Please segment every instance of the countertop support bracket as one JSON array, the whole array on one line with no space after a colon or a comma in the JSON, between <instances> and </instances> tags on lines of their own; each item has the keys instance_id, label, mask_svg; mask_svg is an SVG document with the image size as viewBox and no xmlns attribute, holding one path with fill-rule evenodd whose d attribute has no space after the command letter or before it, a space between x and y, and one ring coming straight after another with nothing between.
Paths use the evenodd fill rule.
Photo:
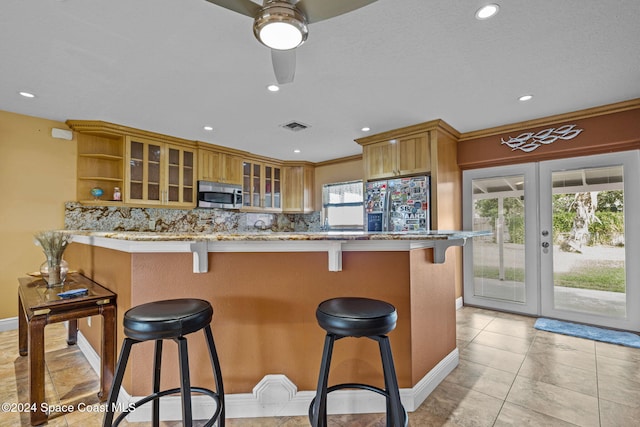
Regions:
<instances>
[{"instance_id":1,"label":"countertop support bracket","mask_svg":"<svg viewBox=\"0 0 640 427\"><path fill-rule=\"evenodd\" d=\"M328 251L328 267L329 271L336 272L342 271L342 242L331 242Z\"/></svg>"},{"instance_id":2,"label":"countertop support bracket","mask_svg":"<svg viewBox=\"0 0 640 427\"><path fill-rule=\"evenodd\" d=\"M208 270L208 245L206 241L198 241L190 244L190 248L193 255L193 273L206 273Z\"/></svg>"},{"instance_id":3,"label":"countertop support bracket","mask_svg":"<svg viewBox=\"0 0 640 427\"><path fill-rule=\"evenodd\" d=\"M434 260L433 259L434 264L441 264L445 262L445 253L448 248L452 246L463 246L466 242L466 238L457 239L441 240L436 241L433 248Z\"/></svg>"}]
</instances>

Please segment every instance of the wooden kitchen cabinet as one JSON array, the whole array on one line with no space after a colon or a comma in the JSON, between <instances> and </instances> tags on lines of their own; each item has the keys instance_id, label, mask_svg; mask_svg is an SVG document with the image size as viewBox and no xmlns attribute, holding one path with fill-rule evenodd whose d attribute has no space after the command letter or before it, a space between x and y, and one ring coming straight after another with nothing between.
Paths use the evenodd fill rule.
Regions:
<instances>
[{"instance_id":1,"label":"wooden kitchen cabinet","mask_svg":"<svg viewBox=\"0 0 640 427\"><path fill-rule=\"evenodd\" d=\"M119 125L101 121L79 120L67 120L67 125L76 132L78 143L77 170L77 198L81 203L99 205L154 206L189 208L195 207L197 146L196 142ZM103 188L104 194L99 200L94 200L90 190L95 187ZM122 201L113 201L114 187L119 187Z\"/></svg>"},{"instance_id":2,"label":"wooden kitchen cabinet","mask_svg":"<svg viewBox=\"0 0 640 427\"><path fill-rule=\"evenodd\" d=\"M312 212L314 208L313 202L314 182L314 166L311 164L291 164L285 163L282 170L283 178L283 189L282 193L283 199L283 212L290 213L305 213Z\"/></svg>"},{"instance_id":3,"label":"wooden kitchen cabinet","mask_svg":"<svg viewBox=\"0 0 640 427\"><path fill-rule=\"evenodd\" d=\"M201 180L240 185L243 185L243 160L241 156L212 149L204 148L199 145L198 152L198 179Z\"/></svg>"},{"instance_id":4,"label":"wooden kitchen cabinet","mask_svg":"<svg viewBox=\"0 0 640 427\"><path fill-rule=\"evenodd\" d=\"M380 140L369 141L365 138L356 141L363 144L363 158L365 174L365 180L383 179L403 176L429 173L431 169L431 163L429 137L427 132L402 136L396 135Z\"/></svg>"},{"instance_id":5,"label":"wooden kitchen cabinet","mask_svg":"<svg viewBox=\"0 0 640 427\"><path fill-rule=\"evenodd\" d=\"M257 211L280 212L282 209L281 166L279 165L248 159L243 160L243 210L248 211Z\"/></svg>"},{"instance_id":6,"label":"wooden kitchen cabinet","mask_svg":"<svg viewBox=\"0 0 640 427\"><path fill-rule=\"evenodd\" d=\"M78 133L77 179L77 199L83 203L92 203L112 201L119 205L122 201L113 201L114 187L123 188L124 182L123 178L124 146L122 137L103 136ZM97 187L103 189L103 195L96 201L90 190Z\"/></svg>"},{"instance_id":7,"label":"wooden kitchen cabinet","mask_svg":"<svg viewBox=\"0 0 640 427\"><path fill-rule=\"evenodd\" d=\"M126 170L126 179L127 189L124 200L128 203L183 207L195 207L195 169L196 148L192 147L169 143L154 139L126 136L126 162L128 166Z\"/></svg>"},{"instance_id":8,"label":"wooden kitchen cabinet","mask_svg":"<svg viewBox=\"0 0 640 427\"><path fill-rule=\"evenodd\" d=\"M124 136L111 124L99 121L78 121L70 120L65 123L74 131L77 142L77 171L76 192L77 200L84 204L117 205L122 205L122 201L113 201L114 188L118 187L122 190L125 184L124 177L124 163L125 159ZM97 199L91 194L91 189L97 187L103 189L103 195Z\"/></svg>"}]
</instances>

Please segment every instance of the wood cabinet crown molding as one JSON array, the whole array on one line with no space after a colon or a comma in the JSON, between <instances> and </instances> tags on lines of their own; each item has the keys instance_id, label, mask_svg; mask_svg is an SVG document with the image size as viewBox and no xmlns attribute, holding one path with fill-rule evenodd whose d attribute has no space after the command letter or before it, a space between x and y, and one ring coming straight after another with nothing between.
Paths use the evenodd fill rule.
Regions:
<instances>
[{"instance_id":1,"label":"wood cabinet crown molding","mask_svg":"<svg viewBox=\"0 0 640 427\"><path fill-rule=\"evenodd\" d=\"M363 158L362 154L357 154L359 155L355 155L339 158L333 159L315 163L314 166L317 167L327 166L357 161L361 161Z\"/></svg>"},{"instance_id":2,"label":"wood cabinet crown molding","mask_svg":"<svg viewBox=\"0 0 640 427\"><path fill-rule=\"evenodd\" d=\"M65 123L73 130L81 133L97 135L109 137L118 137L129 136L135 138L141 138L153 140L160 142L169 142L175 144L179 144L195 148L197 142L181 138L158 133L129 127L115 124L103 121L89 120L67 120Z\"/></svg>"},{"instance_id":3,"label":"wood cabinet crown molding","mask_svg":"<svg viewBox=\"0 0 640 427\"><path fill-rule=\"evenodd\" d=\"M456 139L459 139L460 134L457 130L445 122L444 120L438 119L388 131L361 138L355 140L358 144L363 146L395 138L399 136L405 136L437 130L438 132L447 134Z\"/></svg>"}]
</instances>

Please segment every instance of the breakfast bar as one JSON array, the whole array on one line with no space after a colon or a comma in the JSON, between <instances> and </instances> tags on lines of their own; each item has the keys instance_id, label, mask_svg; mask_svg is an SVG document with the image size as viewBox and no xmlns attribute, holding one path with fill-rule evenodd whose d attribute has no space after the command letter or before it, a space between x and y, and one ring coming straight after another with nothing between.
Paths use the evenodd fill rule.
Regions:
<instances>
[{"instance_id":1,"label":"breakfast bar","mask_svg":"<svg viewBox=\"0 0 640 427\"><path fill-rule=\"evenodd\" d=\"M358 296L384 300L394 305L398 312L397 327L390 335L402 401L407 411L413 411L458 363L455 326L455 275L457 258L450 246L459 247L479 233L458 231L413 233L325 232L185 233L102 232L77 231L64 256L70 266L118 295L117 334L119 343L122 338L122 316L128 308L154 300L195 297L210 301L214 308L213 331L218 349L227 401L227 417L304 415L314 394L325 332L316 325L315 310L321 301L340 296ZM350 340L336 346L330 382L364 382L383 386L377 347L368 340ZM133 398L146 395L151 388L149 368L153 347L142 345L132 352L123 385L125 394ZM344 390L334 394L331 410L342 413L384 412L384 399L364 393ZM205 343L195 336L188 352L194 381L205 387L213 381L207 365ZM80 321L80 331L92 348L99 349L99 319L92 324ZM177 367L167 363L163 368L163 381L170 387L178 383ZM206 403L194 402L194 413L206 418ZM168 410L180 414L178 400L165 403ZM144 420L146 415L141 411L133 420ZM166 353L176 350L169 345ZM166 360L176 359L170 353Z\"/></svg>"}]
</instances>

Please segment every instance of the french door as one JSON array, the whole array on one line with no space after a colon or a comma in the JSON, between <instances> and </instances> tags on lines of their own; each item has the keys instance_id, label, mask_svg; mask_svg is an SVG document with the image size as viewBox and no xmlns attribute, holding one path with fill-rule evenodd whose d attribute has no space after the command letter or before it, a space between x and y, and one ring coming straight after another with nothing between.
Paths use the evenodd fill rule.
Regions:
<instances>
[{"instance_id":1,"label":"french door","mask_svg":"<svg viewBox=\"0 0 640 427\"><path fill-rule=\"evenodd\" d=\"M629 330L640 331L640 222L634 216L640 209L640 164L638 151L626 152L483 169L464 172L463 197L464 229L493 231L490 236L473 239L464 249L464 302L471 305L538 316L543 316Z\"/></svg>"}]
</instances>

